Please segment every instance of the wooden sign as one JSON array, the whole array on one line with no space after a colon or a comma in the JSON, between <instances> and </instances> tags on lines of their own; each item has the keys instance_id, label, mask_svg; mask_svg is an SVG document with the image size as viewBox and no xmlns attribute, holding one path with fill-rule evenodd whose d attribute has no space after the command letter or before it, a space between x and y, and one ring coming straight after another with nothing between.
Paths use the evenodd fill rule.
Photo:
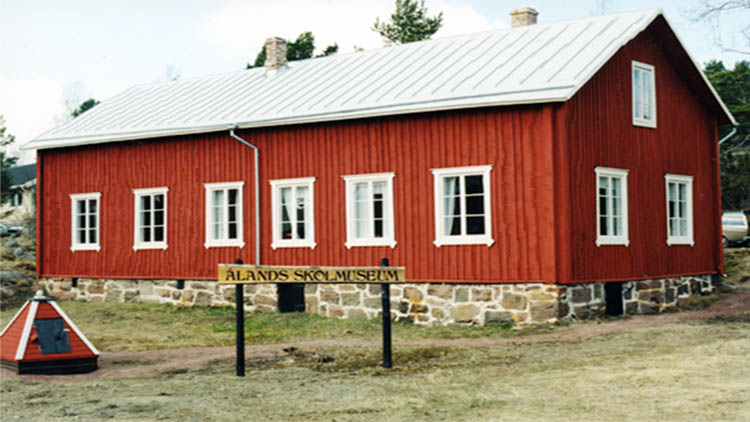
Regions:
<instances>
[{"instance_id":1,"label":"wooden sign","mask_svg":"<svg viewBox=\"0 0 750 422\"><path fill-rule=\"evenodd\" d=\"M251 284L274 283L353 283L374 284L405 283L405 267L324 267L302 266L263 266L219 264L218 269L218 284Z\"/></svg>"}]
</instances>

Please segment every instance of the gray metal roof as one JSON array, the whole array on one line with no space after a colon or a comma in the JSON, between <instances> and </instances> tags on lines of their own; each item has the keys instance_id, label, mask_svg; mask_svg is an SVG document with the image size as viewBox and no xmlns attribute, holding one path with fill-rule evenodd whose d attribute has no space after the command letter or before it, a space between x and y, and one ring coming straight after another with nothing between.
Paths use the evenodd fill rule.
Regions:
<instances>
[{"instance_id":1,"label":"gray metal roof","mask_svg":"<svg viewBox=\"0 0 750 422\"><path fill-rule=\"evenodd\" d=\"M567 101L621 47L648 26L662 11L657 9L547 24L541 24L431 40L372 50L292 62L285 68L271 73L262 68L174 81L138 85L100 104L77 118L34 139L26 148L40 149L223 130L234 125L244 128L270 126L484 106Z\"/></svg>"},{"instance_id":2,"label":"gray metal roof","mask_svg":"<svg viewBox=\"0 0 750 422\"><path fill-rule=\"evenodd\" d=\"M6 170L11 175L11 187L19 186L24 184L36 178L36 163L26 165L11 167Z\"/></svg>"}]
</instances>

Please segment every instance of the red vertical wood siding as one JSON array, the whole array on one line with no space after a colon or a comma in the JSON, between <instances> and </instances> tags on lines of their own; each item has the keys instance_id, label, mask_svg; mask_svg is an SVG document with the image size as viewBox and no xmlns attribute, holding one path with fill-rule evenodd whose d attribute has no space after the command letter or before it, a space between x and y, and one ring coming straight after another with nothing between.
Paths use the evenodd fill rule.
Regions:
<instances>
[{"instance_id":1,"label":"red vertical wood siding","mask_svg":"<svg viewBox=\"0 0 750 422\"><path fill-rule=\"evenodd\" d=\"M554 187L552 106L514 107L446 112L241 131L240 135L260 148L262 263L284 265L378 265L382 257L389 257L392 265L406 266L409 281L484 282L555 281L555 268L553 191ZM253 151L222 133L43 151L39 155L44 180L39 191L44 210L40 213L40 275L117 278L215 279L217 263L230 263L240 257L247 263L254 263ZM435 228L432 168L491 164L492 225L494 245L434 246ZM393 172L396 247L346 247L344 175ZM314 189L315 248L271 248L271 180L315 176ZM243 191L244 247L205 248L204 183L245 181ZM132 189L168 186L168 250L133 250L134 199ZM101 192L101 251L71 251L71 193Z\"/></svg>"},{"instance_id":2,"label":"red vertical wood siding","mask_svg":"<svg viewBox=\"0 0 750 422\"><path fill-rule=\"evenodd\" d=\"M696 98L696 94L681 73L685 73L660 46L657 29L653 26L624 47L567 103L557 110L558 120L569 120L568 146L558 148L558 167L562 177L570 179L570 192L561 184L556 191L563 197L569 193L571 222L572 282L655 278L660 276L714 273L720 271L719 212L717 201L719 185L717 175L717 132L715 112ZM629 246L596 246L596 179L594 169L598 166L628 169L628 196ZM667 173L693 176L694 246L667 245L665 181L663 176ZM655 66L657 129L638 127L632 124L631 67L632 59Z\"/></svg>"},{"instance_id":3,"label":"red vertical wood siding","mask_svg":"<svg viewBox=\"0 0 750 422\"><path fill-rule=\"evenodd\" d=\"M16 352L22 336L24 326L30 310L30 303L27 302L21 312L13 323L13 326L9 327L0 339L0 359L8 361L15 361Z\"/></svg>"}]
</instances>

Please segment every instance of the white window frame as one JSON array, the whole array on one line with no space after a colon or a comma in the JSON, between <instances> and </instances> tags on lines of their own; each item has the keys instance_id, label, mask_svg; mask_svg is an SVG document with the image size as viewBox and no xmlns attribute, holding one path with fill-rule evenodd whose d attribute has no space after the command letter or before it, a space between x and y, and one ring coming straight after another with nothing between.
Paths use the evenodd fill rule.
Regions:
<instances>
[{"instance_id":1,"label":"white window frame","mask_svg":"<svg viewBox=\"0 0 750 422\"><path fill-rule=\"evenodd\" d=\"M657 114L656 99L655 70L654 66L636 61L632 61L631 70L631 88L632 104L631 108L632 120L633 125L654 128L658 127L656 118ZM649 75L651 91L647 94L652 107L651 118L647 119L640 117L642 113L636 113L636 90L642 89L642 86L636 87L635 84L635 73L636 69L640 71L642 75ZM640 98L644 98L643 92Z\"/></svg>"},{"instance_id":2,"label":"white window frame","mask_svg":"<svg viewBox=\"0 0 750 422\"><path fill-rule=\"evenodd\" d=\"M665 213L666 215L667 245L687 245L694 246L694 232L693 227L694 223L693 214L693 176L670 174L665 174L665 198L666 202ZM674 236L670 233L669 214L669 183L683 184L687 185L686 215L687 225L687 236Z\"/></svg>"},{"instance_id":3,"label":"white window frame","mask_svg":"<svg viewBox=\"0 0 750 422\"><path fill-rule=\"evenodd\" d=\"M93 250L97 252L101 250L100 242L101 234L101 192L91 192L93 193L70 194L71 204L71 251L89 251ZM77 234L78 229L77 222L77 202L82 200L86 201L91 200L96 200L96 241L93 243L87 242L79 244ZM85 227L86 233L86 239L88 239L88 231L92 229L88 227L88 206L86 206L86 220L87 227Z\"/></svg>"},{"instance_id":4,"label":"white window frame","mask_svg":"<svg viewBox=\"0 0 750 422\"><path fill-rule=\"evenodd\" d=\"M481 165L479 166L471 166L436 169L431 169L434 179L435 236L434 244L438 247L445 245L469 245L482 244L489 247L493 245L492 230L491 198L490 191L491 187L490 176L492 165ZM443 230L443 216L444 212L443 189L443 179L447 177L458 177L462 182L465 176L481 175L483 182L483 194L485 233L481 235L470 235L466 234L456 235L444 235ZM465 198L464 196L461 217L462 234L465 231L466 222L465 205ZM462 193L464 188L462 183Z\"/></svg>"},{"instance_id":5,"label":"white window frame","mask_svg":"<svg viewBox=\"0 0 750 422\"><path fill-rule=\"evenodd\" d=\"M596 246L609 245L620 245L629 246L628 209L628 193L627 182L628 170L602 167L595 167L596 181L595 197L596 207L596 231L597 235L596 242ZM600 186L600 177L621 178L622 200L622 216L621 214L623 235L602 235L600 220L601 216L599 192ZM610 209L612 208L610 202Z\"/></svg>"},{"instance_id":6,"label":"white window frame","mask_svg":"<svg viewBox=\"0 0 750 422\"><path fill-rule=\"evenodd\" d=\"M134 197L134 239L133 250L157 249L167 250L168 212L168 205L167 193L169 189L166 187L158 187L156 188L133 189ZM151 196L153 205L153 196L160 194L164 196L164 235L162 241L151 241L145 242L140 240L140 232L141 228L140 221L140 215L142 211L140 208L141 197L146 196ZM153 208L152 211L152 223L151 225L153 229Z\"/></svg>"},{"instance_id":7,"label":"white window frame","mask_svg":"<svg viewBox=\"0 0 750 422\"><path fill-rule=\"evenodd\" d=\"M272 206L272 241L271 245L272 249L283 248L306 247L313 249L316 247L315 236L314 213L314 187L315 177L309 177L305 178L301 178L270 180L269 182L272 188L271 196ZM306 187L308 190L308 197L309 203L305 207L305 239L282 239L280 215L281 197L280 192L281 188L292 188L294 193L291 198L296 198L296 187ZM292 232L295 233L296 219L296 214L289 217L294 219L292 223L293 228Z\"/></svg>"},{"instance_id":8,"label":"white window frame","mask_svg":"<svg viewBox=\"0 0 750 422\"><path fill-rule=\"evenodd\" d=\"M204 183L205 193L205 240L204 247L208 249L212 247L237 247L242 248L245 246L243 224L243 191L244 181L239 181L235 182ZM212 199L212 192L219 190L227 190L230 189L237 189L238 193L236 219L237 217L237 239L212 239L213 214ZM224 206L221 211L225 213L224 223L227 225L225 232L228 237L228 207ZM229 196L225 194L225 199Z\"/></svg>"},{"instance_id":9,"label":"white window frame","mask_svg":"<svg viewBox=\"0 0 750 422\"><path fill-rule=\"evenodd\" d=\"M390 172L382 173L342 176L345 182L346 196L346 222L347 240L345 243L346 248L365 246L388 246L395 249L396 244L394 232L393 191L393 179L396 173ZM369 236L361 238L355 238L354 205L354 193L355 185L361 183L368 183L368 192L372 192L372 183L382 182L386 183L383 201L383 237L377 238L371 232ZM374 220L373 201L369 197L367 204L369 209L370 223ZM372 224L368 224L368 229L373 230Z\"/></svg>"}]
</instances>

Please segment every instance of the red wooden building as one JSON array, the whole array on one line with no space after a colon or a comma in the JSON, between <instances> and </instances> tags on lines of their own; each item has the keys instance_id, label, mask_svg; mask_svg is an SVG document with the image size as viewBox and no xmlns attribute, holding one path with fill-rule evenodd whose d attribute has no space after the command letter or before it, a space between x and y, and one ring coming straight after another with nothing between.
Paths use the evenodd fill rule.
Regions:
<instances>
[{"instance_id":1,"label":"red wooden building","mask_svg":"<svg viewBox=\"0 0 750 422\"><path fill-rule=\"evenodd\" d=\"M426 323L536 323L606 311L613 314L659 311L711 288L710 276L722 272L717 127L735 122L659 9L538 25L534 9L513 11L526 26L287 63L283 39L268 39L266 67L207 77L136 86L32 142L38 153L38 274L52 294L91 300L133 300L195 304L231 303L231 290L216 286L217 264L236 261L274 265L376 266L382 257L407 268L407 286L394 286L395 316ZM376 292L360 286L311 286L297 298L310 311L337 317L377 315ZM246 292L249 309L274 309L279 302L275 285Z\"/></svg>"}]
</instances>

